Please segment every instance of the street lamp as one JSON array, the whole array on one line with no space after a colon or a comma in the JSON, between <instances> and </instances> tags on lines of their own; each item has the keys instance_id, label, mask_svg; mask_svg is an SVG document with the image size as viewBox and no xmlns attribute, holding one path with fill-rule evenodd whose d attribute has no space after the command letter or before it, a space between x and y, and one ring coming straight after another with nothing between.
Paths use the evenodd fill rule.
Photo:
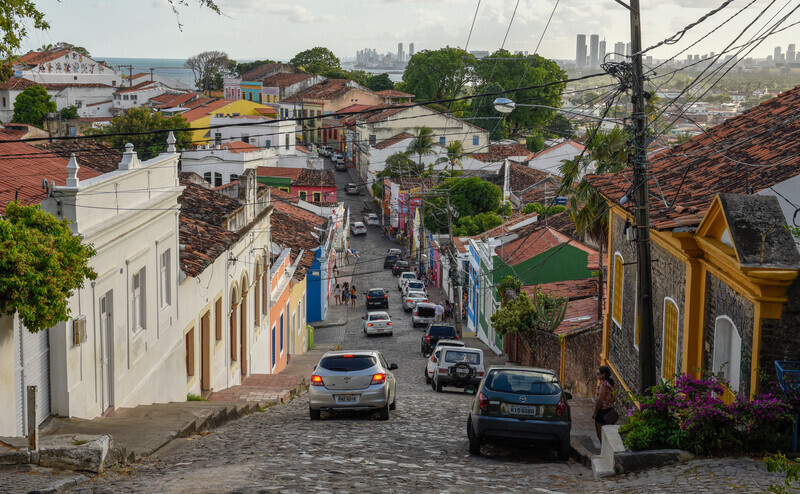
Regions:
<instances>
[{"instance_id":1,"label":"street lamp","mask_svg":"<svg viewBox=\"0 0 800 494\"><path fill-rule=\"evenodd\" d=\"M510 113L518 107L527 107L549 109L568 114L576 115L584 118L611 122L624 125L624 122L623 122L608 118L602 118L575 111L544 105L526 104L518 104L507 98L500 97L494 100L493 105L495 110L502 113Z\"/></svg>"}]
</instances>

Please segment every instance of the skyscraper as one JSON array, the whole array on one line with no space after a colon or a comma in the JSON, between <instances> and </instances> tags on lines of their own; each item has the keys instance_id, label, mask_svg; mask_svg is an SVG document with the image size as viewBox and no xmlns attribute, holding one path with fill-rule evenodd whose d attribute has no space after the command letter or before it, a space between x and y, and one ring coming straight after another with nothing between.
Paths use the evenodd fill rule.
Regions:
<instances>
[{"instance_id":1,"label":"skyscraper","mask_svg":"<svg viewBox=\"0 0 800 494\"><path fill-rule=\"evenodd\" d=\"M404 61L403 42L399 43L398 42L397 59L398 61L402 62Z\"/></svg>"},{"instance_id":2,"label":"skyscraper","mask_svg":"<svg viewBox=\"0 0 800 494\"><path fill-rule=\"evenodd\" d=\"M631 43L629 42L627 43L626 44L625 55L628 57L630 57L632 52L631 49Z\"/></svg>"},{"instance_id":3,"label":"skyscraper","mask_svg":"<svg viewBox=\"0 0 800 494\"><path fill-rule=\"evenodd\" d=\"M599 66L598 56L599 44L599 35L595 34L590 35L589 56L589 66L593 68Z\"/></svg>"},{"instance_id":4,"label":"skyscraper","mask_svg":"<svg viewBox=\"0 0 800 494\"><path fill-rule=\"evenodd\" d=\"M776 46L774 50L774 55L773 59L775 63L776 64L780 64L782 61L782 51L780 46Z\"/></svg>"},{"instance_id":5,"label":"skyscraper","mask_svg":"<svg viewBox=\"0 0 800 494\"><path fill-rule=\"evenodd\" d=\"M625 56L625 42L616 42L614 46L614 61L619 62L623 61Z\"/></svg>"},{"instance_id":6,"label":"skyscraper","mask_svg":"<svg viewBox=\"0 0 800 494\"><path fill-rule=\"evenodd\" d=\"M795 62L796 58L796 45L794 44L789 44L788 47L786 54L786 61L787 63L791 63Z\"/></svg>"},{"instance_id":7,"label":"skyscraper","mask_svg":"<svg viewBox=\"0 0 800 494\"><path fill-rule=\"evenodd\" d=\"M606 53L606 42L607 41L603 40L599 42L599 46L598 57L599 63L603 63L605 61Z\"/></svg>"},{"instance_id":8,"label":"skyscraper","mask_svg":"<svg viewBox=\"0 0 800 494\"><path fill-rule=\"evenodd\" d=\"M576 58L576 64L577 68L586 68L587 56L586 35L582 34L577 35Z\"/></svg>"},{"instance_id":9,"label":"skyscraper","mask_svg":"<svg viewBox=\"0 0 800 494\"><path fill-rule=\"evenodd\" d=\"M409 59L414 56L415 52L414 48L414 44L413 42L409 44Z\"/></svg>"}]
</instances>

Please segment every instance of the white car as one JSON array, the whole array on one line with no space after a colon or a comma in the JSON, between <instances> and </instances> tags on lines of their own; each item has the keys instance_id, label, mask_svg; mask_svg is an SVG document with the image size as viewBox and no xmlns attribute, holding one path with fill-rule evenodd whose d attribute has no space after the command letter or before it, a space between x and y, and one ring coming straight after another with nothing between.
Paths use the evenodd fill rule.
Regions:
<instances>
[{"instance_id":1,"label":"white car","mask_svg":"<svg viewBox=\"0 0 800 494\"><path fill-rule=\"evenodd\" d=\"M405 297L403 297L403 307L406 312L413 310L418 302L427 302L427 294L422 291L409 291Z\"/></svg>"},{"instance_id":2,"label":"white car","mask_svg":"<svg viewBox=\"0 0 800 494\"><path fill-rule=\"evenodd\" d=\"M367 227L361 222L353 222L350 227L351 233L353 236L360 235L365 235L367 232Z\"/></svg>"},{"instance_id":3,"label":"white car","mask_svg":"<svg viewBox=\"0 0 800 494\"><path fill-rule=\"evenodd\" d=\"M368 226L379 226L380 224L380 219L377 214L373 213L371 213L364 215L363 219L363 221Z\"/></svg>"},{"instance_id":4,"label":"white car","mask_svg":"<svg viewBox=\"0 0 800 494\"><path fill-rule=\"evenodd\" d=\"M407 271L400 274L398 281L398 288L402 293L403 286L407 281L412 280L417 280L416 273L409 271Z\"/></svg>"},{"instance_id":5,"label":"white car","mask_svg":"<svg viewBox=\"0 0 800 494\"><path fill-rule=\"evenodd\" d=\"M431 355L427 360L427 363L425 373L426 384L431 384L431 379L436 367L436 363L440 356L441 348L446 347L464 347L466 346L464 342L457 340L444 339L439 341Z\"/></svg>"},{"instance_id":6,"label":"white car","mask_svg":"<svg viewBox=\"0 0 800 494\"><path fill-rule=\"evenodd\" d=\"M319 154L323 156L330 157L333 152L333 148L330 146L321 146L319 149Z\"/></svg>"},{"instance_id":7,"label":"white car","mask_svg":"<svg viewBox=\"0 0 800 494\"><path fill-rule=\"evenodd\" d=\"M372 334L393 334L393 330L391 318L387 312L369 312L364 318L363 329L365 334L368 336Z\"/></svg>"},{"instance_id":8,"label":"white car","mask_svg":"<svg viewBox=\"0 0 800 494\"><path fill-rule=\"evenodd\" d=\"M424 282L414 279L416 280L410 280L406 282L403 286L402 294L406 297L410 292L414 291L423 292L427 297L427 292L426 287Z\"/></svg>"},{"instance_id":9,"label":"white car","mask_svg":"<svg viewBox=\"0 0 800 494\"><path fill-rule=\"evenodd\" d=\"M436 392L441 392L444 386L464 387L471 385L477 389L485 373L482 349L463 347L441 347L439 356L434 363L434 368L431 378L431 385Z\"/></svg>"}]
</instances>

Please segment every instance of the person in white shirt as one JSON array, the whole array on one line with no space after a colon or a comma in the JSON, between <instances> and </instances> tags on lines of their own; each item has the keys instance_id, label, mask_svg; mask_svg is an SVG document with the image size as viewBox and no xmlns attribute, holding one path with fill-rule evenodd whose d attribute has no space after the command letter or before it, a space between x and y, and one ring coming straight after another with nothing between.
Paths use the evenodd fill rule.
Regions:
<instances>
[{"instance_id":1,"label":"person in white shirt","mask_svg":"<svg viewBox=\"0 0 800 494\"><path fill-rule=\"evenodd\" d=\"M437 322L441 322L444 312L444 308L441 304L437 303L435 306L435 321Z\"/></svg>"}]
</instances>

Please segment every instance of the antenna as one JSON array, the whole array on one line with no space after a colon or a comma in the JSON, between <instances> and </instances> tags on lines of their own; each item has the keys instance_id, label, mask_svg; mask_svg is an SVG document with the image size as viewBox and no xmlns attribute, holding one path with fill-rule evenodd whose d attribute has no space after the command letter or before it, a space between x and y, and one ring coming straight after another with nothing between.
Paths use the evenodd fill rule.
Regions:
<instances>
[{"instance_id":1,"label":"antenna","mask_svg":"<svg viewBox=\"0 0 800 494\"><path fill-rule=\"evenodd\" d=\"M48 197L50 196L50 191L49 184L46 178L43 178L42 181L42 187Z\"/></svg>"}]
</instances>

